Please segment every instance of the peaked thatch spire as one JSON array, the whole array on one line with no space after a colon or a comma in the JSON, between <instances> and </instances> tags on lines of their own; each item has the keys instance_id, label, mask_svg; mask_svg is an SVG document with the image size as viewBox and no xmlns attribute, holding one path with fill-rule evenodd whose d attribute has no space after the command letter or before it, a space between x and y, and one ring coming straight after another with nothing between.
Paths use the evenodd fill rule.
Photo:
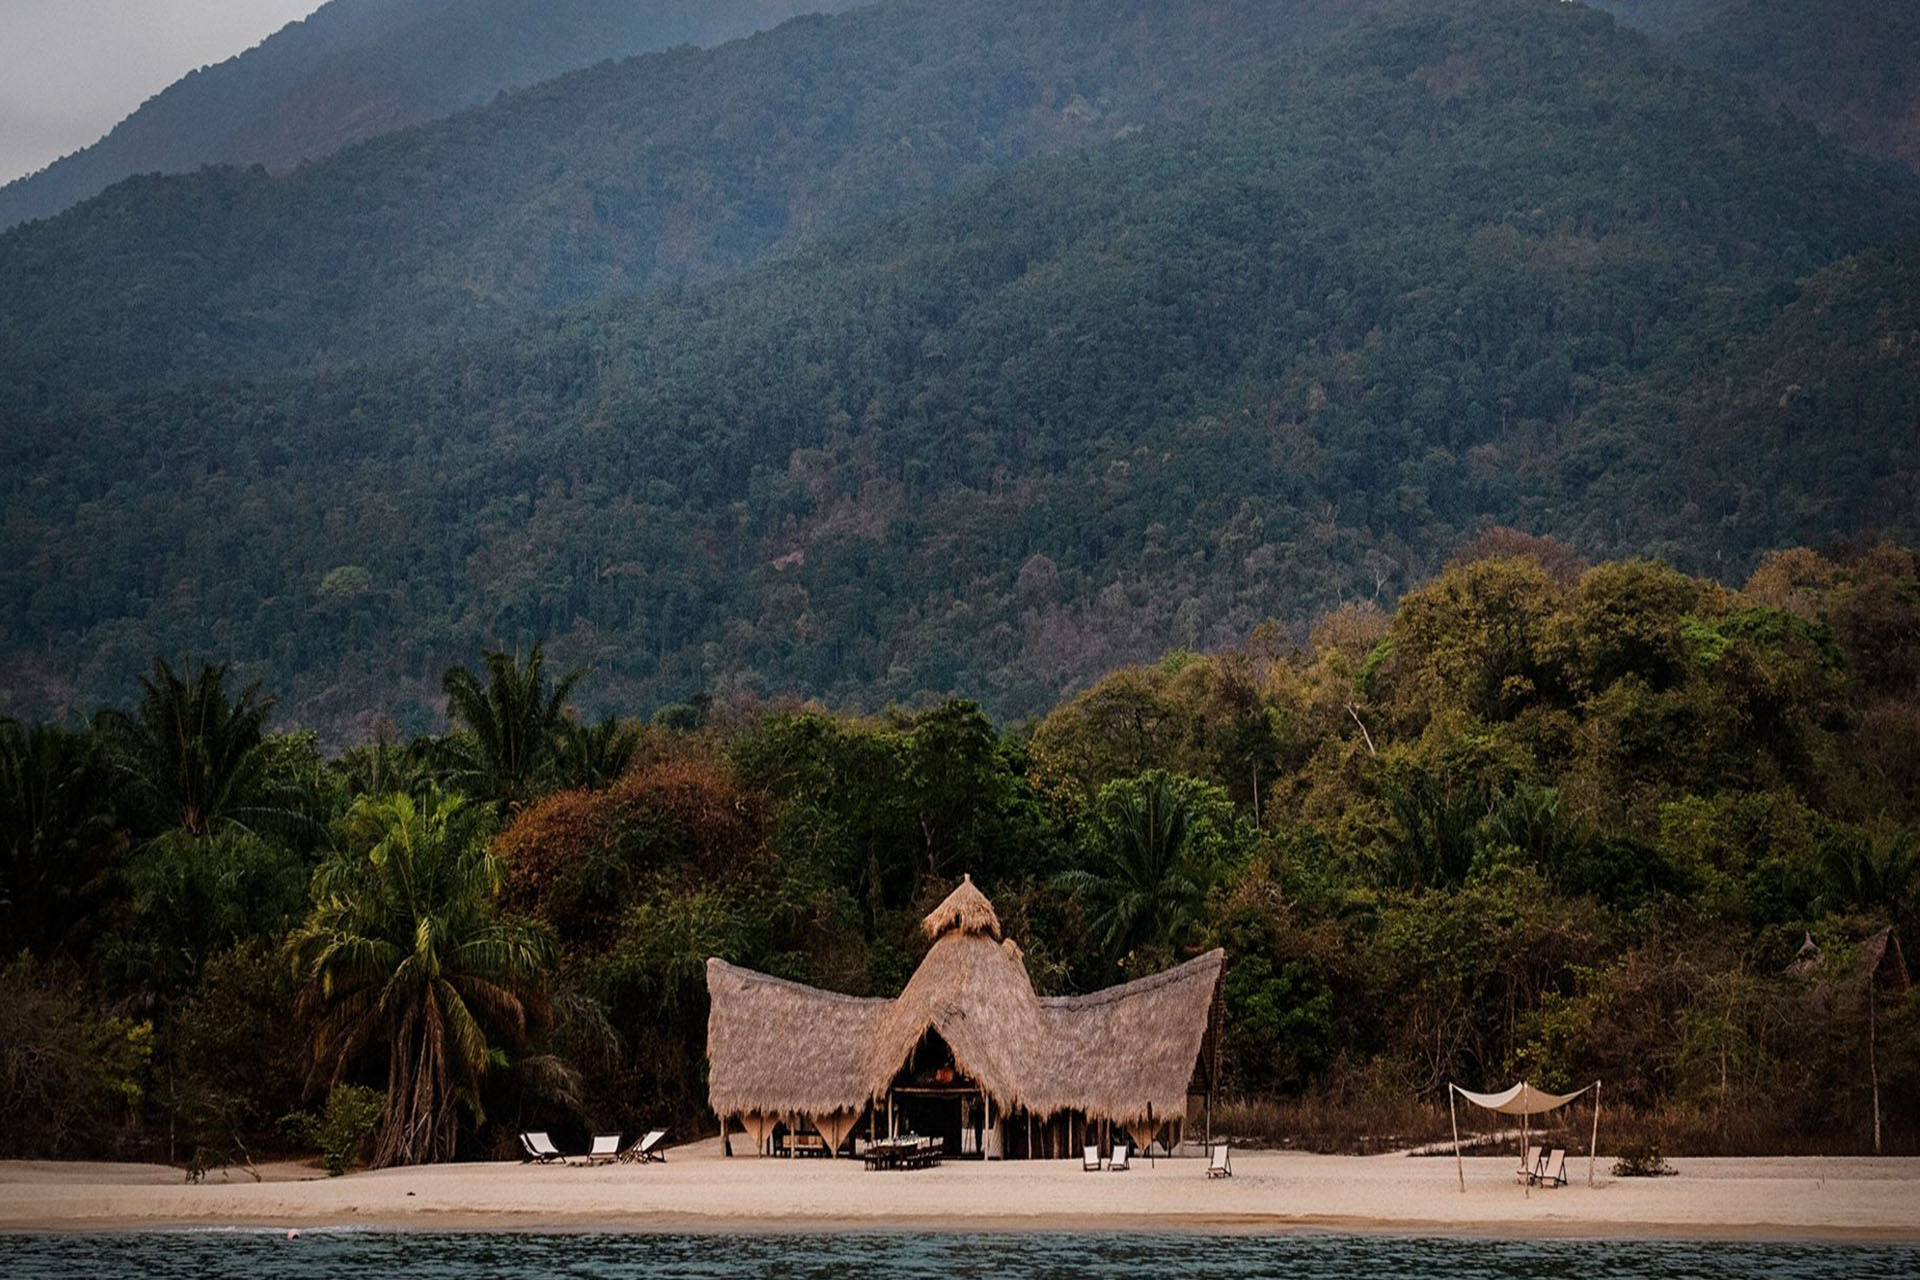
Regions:
<instances>
[{"instance_id":1,"label":"peaked thatch spire","mask_svg":"<svg viewBox=\"0 0 1920 1280\"><path fill-rule=\"evenodd\" d=\"M1001 926L991 902L971 883L970 875L963 875L963 880L922 922L923 929L929 938L938 939L947 932L956 930L963 934L979 934L997 940L1001 937Z\"/></svg>"}]
</instances>

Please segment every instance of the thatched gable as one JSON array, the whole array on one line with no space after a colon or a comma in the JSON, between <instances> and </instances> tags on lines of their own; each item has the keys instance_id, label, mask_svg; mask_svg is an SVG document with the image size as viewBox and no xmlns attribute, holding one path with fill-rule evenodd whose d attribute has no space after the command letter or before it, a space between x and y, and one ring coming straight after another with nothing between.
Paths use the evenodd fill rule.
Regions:
<instances>
[{"instance_id":1,"label":"thatched gable","mask_svg":"<svg viewBox=\"0 0 1920 1280\"><path fill-rule=\"evenodd\" d=\"M936 940L949 931L983 935L998 941L1002 937L1000 921L989 900L973 884L969 875L963 875L962 883L923 919L922 928L927 937Z\"/></svg>"},{"instance_id":2,"label":"thatched gable","mask_svg":"<svg viewBox=\"0 0 1920 1280\"><path fill-rule=\"evenodd\" d=\"M855 1111L882 1097L928 1034L937 1034L952 1052L956 1067L1006 1110L1021 1108L1042 1117L1073 1110L1127 1124L1181 1116L1206 1034L1225 955L1218 949L1167 972L1086 996L1038 998L1017 946L999 940L1000 924L989 901L965 880L923 923L935 942L897 1000L861 999L818 990L709 960L710 1101L716 1113Z\"/></svg>"}]
</instances>

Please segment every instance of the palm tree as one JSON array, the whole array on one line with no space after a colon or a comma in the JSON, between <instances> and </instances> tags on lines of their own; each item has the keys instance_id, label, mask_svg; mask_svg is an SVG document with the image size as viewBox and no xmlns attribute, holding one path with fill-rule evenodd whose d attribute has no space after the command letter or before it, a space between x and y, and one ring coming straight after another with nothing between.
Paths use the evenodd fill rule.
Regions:
<instances>
[{"instance_id":1,"label":"palm tree","mask_svg":"<svg viewBox=\"0 0 1920 1280\"><path fill-rule=\"evenodd\" d=\"M573 670L550 686L545 676L542 646L535 644L523 668L512 654L490 651L483 653L485 681L464 666L447 670L442 687L449 700L448 716L467 731L469 751L459 771L463 784L474 795L495 802L505 811L525 803L552 773L568 722L564 711L567 699L585 671Z\"/></svg>"},{"instance_id":2,"label":"palm tree","mask_svg":"<svg viewBox=\"0 0 1920 1280\"><path fill-rule=\"evenodd\" d=\"M1199 915L1204 900L1203 878L1191 857L1193 810L1170 777L1155 770L1138 778L1110 784L1100 795L1095 823L1095 849L1092 867L1073 869L1056 877L1056 885L1084 901L1090 909L1089 926L1106 955L1123 963L1138 951L1172 951Z\"/></svg>"},{"instance_id":3,"label":"palm tree","mask_svg":"<svg viewBox=\"0 0 1920 1280\"><path fill-rule=\"evenodd\" d=\"M622 723L612 715L595 725L566 723L556 748L556 770L558 784L569 789L603 788L615 782L632 767L642 745L642 734L638 726Z\"/></svg>"},{"instance_id":4,"label":"palm tree","mask_svg":"<svg viewBox=\"0 0 1920 1280\"><path fill-rule=\"evenodd\" d=\"M501 921L495 911L502 870L486 848L484 818L459 797L431 793L420 802L405 794L361 798L348 814L349 850L326 862L314 875L312 915L289 939L304 1010L315 1016L315 1069L332 1081L384 1053L387 1078L385 1113L376 1143L374 1167L451 1159L461 1107L483 1121L479 1092L486 1074L507 1062L503 1046L524 1046L532 1018L545 1015L543 983L555 960L555 942L544 930Z\"/></svg>"},{"instance_id":5,"label":"palm tree","mask_svg":"<svg viewBox=\"0 0 1920 1280\"><path fill-rule=\"evenodd\" d=\"M275 703L255 683L230 700L224 688L226 665L186 661L177 675L164 659L155 659L152 676L141 678L143 696L132 715L114 709L100 713L98 727L111 767L126 796L152 832L176 827L196 836L206 835L221 821L248 826L294 816L272 802L264 729Z\"/></svg>"},{"instance_id":6,"label":"palm tree","mask_svg":"<svg viewBox=\"0 0 1920 1280\"><path fill-rule=\"evenodd\" d=\"M9 719L0 720L0 955L10 957L25 949L43 958L56 951L79 952L111 896L113 875L126 841L102 801L106 791L97 740L90 734L44 725L26 726Z\"/></svg>"}]
</instances>

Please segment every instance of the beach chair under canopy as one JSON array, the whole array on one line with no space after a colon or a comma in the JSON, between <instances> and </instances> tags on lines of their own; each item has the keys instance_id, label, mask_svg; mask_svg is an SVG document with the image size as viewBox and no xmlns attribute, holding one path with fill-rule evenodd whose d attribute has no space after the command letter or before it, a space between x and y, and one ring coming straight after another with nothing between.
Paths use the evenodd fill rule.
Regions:
<instances>
[{"instance_id":1,"label":"beach chair under canopy","mask_svg":"<svg viewBox=\"0 0 1920 1280\"><path fill-rule=\"evenodd\" d=\"M531 1131L521 1133L520 1139L528 1161L544 1164L560 1162L564 1163L564 1156L553 1144L547 1132L543 1131Z\"/></svg>"},{"instance_id":2,"label":"beach chair under canopy","mask_svg":"<svg viewBox=\"0 0 1920 1280\"><path fill-rule=\"evenodd\" d=\"M1516 1180L1523 1183L1531 1183L1538 1180L1541 1170L1542 1158L1545 1153L1542 1147L1530 1146L1526 1148L1520 1164L1516 1171Z\"/></svg>"},{"instance_id":3,"label":"beach chair under canopy","mask_svg":"<svg viewBox=\"0 0 1920 1280\"><path fill-rule=\"evenodd\" d=\"M660 1146L668 1130L664 1129L656 1129L649 1132L619 1156L622 1161L636 1163L664 1162L664 1153L660 1150Z\"/></svg>"},{"instance_id":4,"label":"beach chair under canopy","mask_svg":"<svg viewBox=\"0 0 1920 1280\"><path fill-rule=\"evenodd\" d=\"M583 1162L588 1165L614 1162L619 1156L620 1133L594 1136L590 1149L583 1158Z\"/></svg>"},{"instance_id":5,"label":"beach chair under canopy","mask_svg":"<svg viewBox=\"0 0 1920 1280\"><path fill-rule=\"evenodd\" d=\"M1210 1162L1206 1172L1209 1178L1232 1177L1229 1144L1223 1142L1212 1147L1210 1151Z\"/></svg>"},{"instance_id":6,"label":"beach chair under canopy","mask_svg":"<svg viewBox=\"0 0 1920 1280\"><path fill-rule=\"evenodd\" d=\"M1099 1171L1101 1167L1098 1145L1089 1145L1084 1147L1083 1154L1083 1171Z\"/></svg>"},{"instance_id":7,"label":"beach chair under canopy","mask_svg":"<svg viewBox=\"0 0 1920 1280\"><path fill-rule=\"evenodd\" d=\"M1114 1145L1108 1169L1114 1172L1123 1172L1129 1170L1129 1144L1121 1142Z\"/></svg>"},{"instance_id":8,"label":"beach chair under canopy","mask_svg":"<svg viewBox=\"0 0 1920 1280\"><path fill-rule=\"evenodd\" d=\"M1538 1178L1539 1185L1550 1187L1558 1187L1567 1185L1566 1166L1567 1151L1563 1149L1553 1149L1542 1161Z\"/></svg>"}]
</instances>

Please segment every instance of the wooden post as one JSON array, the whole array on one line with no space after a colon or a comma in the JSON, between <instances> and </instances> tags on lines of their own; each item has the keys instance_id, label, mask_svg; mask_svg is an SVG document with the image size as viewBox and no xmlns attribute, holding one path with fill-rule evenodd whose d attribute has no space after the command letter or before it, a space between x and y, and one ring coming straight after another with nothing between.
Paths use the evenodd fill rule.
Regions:
<instances>
[{"instance_id":1,"label":"wooden post","mask_svg":"<svg viewBox=\"0 0 1920 1280\"><path fill-rule=\"evenodd\" d=\"M1873 1121L1873 1143L1874 1153L1877 1157L1882 1153L1881 1112L1875 1051L1876 1031L1877 969L1869 975L1867 992L1869 1010L1869 1058Z\"/></svg>"},{"instance_id":2,"label":"wooden post","mask_svg":"<svg viewBox=\"0 0 1920 1280\"><path fill-rule=\"evenodd\" d=\"M1589 1151L1589 1188L1595 1186L1595 1156L1597 1148L1597 1130L1601 1099L1601 1081L1596 1081L1594 1088L1594 1110Z\"/></svg>"},{"instance_id":3,"label":"wooden post","mask_svg":"<svg viewBox=\"0 0 1920 1280\"><path fill-rule=\"evenodd\" d=\"M1455 1097L1455 1087L1449 1081L1449 1104L1456 1158L1457 1171L1461 1192L1465 1191L1463 1158L1462 1160L1457 1120L1457 1103Z\"/></svg>"}]
</instances>

